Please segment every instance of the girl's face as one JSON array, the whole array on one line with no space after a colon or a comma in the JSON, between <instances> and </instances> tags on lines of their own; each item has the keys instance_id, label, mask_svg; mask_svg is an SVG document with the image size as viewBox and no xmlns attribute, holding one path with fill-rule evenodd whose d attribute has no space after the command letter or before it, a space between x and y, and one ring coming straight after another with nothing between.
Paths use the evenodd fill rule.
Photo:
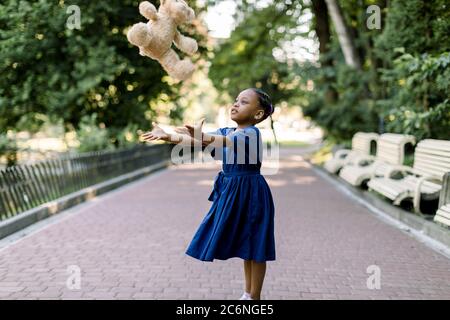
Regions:
<instances>
[{"instance_id":1,"label":"girl's face","mask_svg":"<svg viewBox=\"0 0 450 320\"><path fill-rule=\"evenodd\" d=\"M264 114L264 110L260 107L257 94L251 89L246 89L240 93L233 104L231 108L230 115L232 120L239 124L248 123L256 123L262 118Z\"/></svg>"}]
</instances>

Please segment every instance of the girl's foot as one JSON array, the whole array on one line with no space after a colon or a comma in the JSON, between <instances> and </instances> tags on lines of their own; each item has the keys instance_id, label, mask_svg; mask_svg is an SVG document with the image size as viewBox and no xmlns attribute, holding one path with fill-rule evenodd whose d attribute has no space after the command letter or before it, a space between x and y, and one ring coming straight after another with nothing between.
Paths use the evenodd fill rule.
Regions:
<instances>
[{"instance_id":1,"label":"girl's foot","mask_svg":"<svg viewBox=\"0 0 450 320\"><path fill-rule=\"evenodd\" d=\"M253 300L251 297L250 293L244 292L244 293L239 300Z\"/></svg>"}]
</instances>

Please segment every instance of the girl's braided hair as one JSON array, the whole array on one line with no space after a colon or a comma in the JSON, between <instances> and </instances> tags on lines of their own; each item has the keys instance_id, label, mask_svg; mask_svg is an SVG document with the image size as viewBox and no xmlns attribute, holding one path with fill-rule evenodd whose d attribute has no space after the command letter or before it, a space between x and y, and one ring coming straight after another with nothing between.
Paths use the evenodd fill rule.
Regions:
<instances>
[{"instance_id":1,"label":"girl's braided hair","mask_svg":"<svg viewBox=\"0 0 450 320\"><path fill-rule=\"evenodd\" d=\"M268 117L271 116L274 111L274 108L270 97L267 93L262 90L258 88L251 88L258 96L259 103L262 109L263 107L264 111L264 115L260 122L264 120Z\"/></svg>"}]
</instances>

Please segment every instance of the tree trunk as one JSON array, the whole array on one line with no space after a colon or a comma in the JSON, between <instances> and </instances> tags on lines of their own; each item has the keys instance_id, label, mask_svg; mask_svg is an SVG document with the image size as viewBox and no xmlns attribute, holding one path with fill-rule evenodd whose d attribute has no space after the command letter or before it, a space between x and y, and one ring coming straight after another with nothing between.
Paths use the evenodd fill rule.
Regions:
<instances>
[{"instance_id":1,"label":"tree trunk","mask_svg":"<svg viewBox=\"0 0 450 320\"><path fill-rule=\"evenodd\" d=\"M331 35L329 22L328 15L328 9L325 0L312 0L312 10L314 14L315 18L314 28L319 40L319 51L321 55L329 51L329 47Z\"/></svg>"},{"instance_id":2,"label":"tree trunk","mask_svg":"<svg viewBox=\"0 0 450 320\"><path fill-rule=\"evenodd\" d=\"M347 65L357 69L361 69L361 62L359 57L352 37L348 27L345 22L344 17L340 8L336 0L325 0L332 20L336 30L341 48Z\"/></svg>"},{"instance_id":3,"label":"tree trunk","mask_svg":"<svg viewBox=\"0 0 450 320\"><path fill-rule=\"evenodd\" d=\"M328 14L328 9L325 0L312 0L312 10L315 18L314 21L314 28L316 33L319 40L319 49L321 64L326 67L331 67L333 64L333 60L328 57L324 57L326 53L330 51L331 37L330 24ZM338 96L336 91L331 86L325 94L325 101L331 104L337 101ZM328 83L331 79L325 79Z\"/></svg>"}]
</instances>

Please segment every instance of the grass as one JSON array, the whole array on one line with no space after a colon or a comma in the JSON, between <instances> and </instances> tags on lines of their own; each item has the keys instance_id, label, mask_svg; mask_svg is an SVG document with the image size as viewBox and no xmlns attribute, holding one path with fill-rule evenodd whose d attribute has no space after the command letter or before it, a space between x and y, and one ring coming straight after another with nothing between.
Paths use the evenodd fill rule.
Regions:
<instances>
[{"instance_id":1,"label":"grass","mask_svg":"<svg viewBox=\"0 0 450 320\"><path fill-rule=\"evenodd\" d=\"M310 160L313 164L319 165L323 165L324 161L325 162L332 157L332 150L333 144L328 142L324 144L325 145L313 154L311 155Z\"/></svg>"},{"instance_id":2,"label":"grass","mask_svg":"<svg viewBox=\"0 0 450 320\"><path fill-rule=\"evenodd\" d=\"M310 145L311 144L302 141L290 140L286 140L284 141L279 141L280 148L281 147L305 147Z\"/></svg>"}]
</instances>

